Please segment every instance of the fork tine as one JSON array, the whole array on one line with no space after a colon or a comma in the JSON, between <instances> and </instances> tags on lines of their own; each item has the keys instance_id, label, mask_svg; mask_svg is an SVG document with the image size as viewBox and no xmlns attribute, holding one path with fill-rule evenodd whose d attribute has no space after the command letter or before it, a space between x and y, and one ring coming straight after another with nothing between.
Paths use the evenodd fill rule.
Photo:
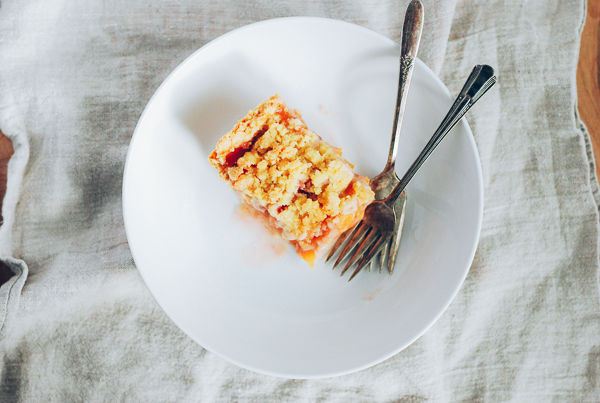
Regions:
<instances>
[{"instance_id":1,"label":"fork tine","mask_svg":"<svg viewBox=\"0 0 600 403\"><path fill-rule=\"evenodd\" d=\"M341 273L342 276L346 272L348 268L352 266L356 261L362 257L364 253L373 242L373 235L378 233L372 229L374 228L369 227L365 236L360 244L355 248L354 252L348 261Z\"/></svg>"},{"instance_id":2,"label":"fork tine","mask_svg":"<svg viewBox=\"0 0 600 403\"><path fill-rule=\"evenodd\" d=\"M377 234L377 239L372 243L367 251L362 258L357 264L357 267L350 277L348 281L352 280L362 269L367 263L369 263L380 249L387 239L387 238L382 236L381 234Z\"/></svg>"},{"instance_id":3,"label":"fork tine","mask_svg":"<svg viewBox=\"0 0 600 403\"><path fill-rule=\"evenodd\" d=\"M334 268L345 258L346 258L348 253L352 251L352 250L358 243L368 228L367 229L362 220L355 228L349 240L346 244L344 248L340 253L333 267Z\"/></svg>"},{"instance_id":4,"label":"fork tine","mask_svg":"<svg viewBox=\"0 0 600 403\"><path fill-rule=\"evenodd\" d=\"M393 236L388 242L384 243L384 244L379 255L379 272L381 273L384 266L385 261L385 257L386 257L388 253L388 250L391 246L392 241L393 243Z\"/></svg>"},{"instance_id":5,"label":"fork tine","mask_svg":"<svg viewBox=\"0 0 600 403\"><path fill-rule=\"evenodd\" d=\"M388 260L388 269L390 276L393 272L398 251L402 234L403 227L405 216L407 202L405 194L405 190L401 196L404 196L404 198L400 214L399 220L396 224L395 232L390 241L388 253L389 253Z\"/></svg>"},{"instance_id":6,"label":"fork tine","mask_svg":"<svg viewBox=\"0 0 600 403\"><path fill-rule=\"evenodd\" d=\"M387 263L389 274L393 274L393 270L395 265L395 261L397 256L397 252L399 247L401 235L402 228L400 227L397 235L394 236L390 241L388 253L388 259Z\"/></svg>"},{"instance_id":7,"label":"fork tine","mask_svg":"<svg viewBox=\"0 0 600 403\"><path fill-rule=\"evenodd\" d=\"M387 248L386 248L388 244L384 244L380 252L376 253L374 257L371 260L369 264L369 272L376 268L376 267L379 262L379 273L383 272L382 271L382 267L384 266L385 262L385 258L387 254Z\"/></svg>"},{"instance_id":8,"label":"fork tine","mask_svg":"<svg viewBox=\"0 0 600 403\"><path fill-rule=\"evenodd\" d=\"M336 252L344 243L348 238L350 234L354 231L356 227L355 227L346 231L340 235L332 247L325 261L326 263L334 256Z\"/></svg>"},{"instance_id":9,"label":"fork tine","mask_svg":"<svg viewBox=\"0 0 600 403\"><path fill-rule=\"evenodd\" d=\"M372 242L367 251L366 250L361 259L356 263L357 268L363 266L363 267L367 264L373 260L377 253L381 251L381 247L385 244L385 238L380 234L376 234L378 235L373 243Z\"/></svg>"}]
</instances>

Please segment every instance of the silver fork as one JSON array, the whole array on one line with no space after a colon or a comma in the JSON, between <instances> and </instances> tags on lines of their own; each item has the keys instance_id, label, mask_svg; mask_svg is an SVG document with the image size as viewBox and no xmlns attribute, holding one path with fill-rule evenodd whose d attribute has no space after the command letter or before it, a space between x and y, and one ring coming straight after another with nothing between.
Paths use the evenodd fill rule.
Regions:
<instances>
[{"instance_id":1,"label":"silver fork","mask_svg":"<svg viewBox=\"0 0 600 403\"><path fill-rule=\"evenodd\" d=\"M402 125L408 92L412 76L415 60L418 52L424 19L423 6L421 0L413 0L406 9L402 32L398 91L394 119L393 130L387 163L383 171L370 181L370 186L375 194L375 200L382 200L389 196L393 188L400 180L395 171L395 164L398 148L398 140ZM393 205L397 219L393 231L393 235L389 241L385 243L379 255L379 269L381 273L387 254L387 264L389 273L392 274L401 237L406 205L406 193L402 192ZM339 246L334 245L327 259L331 258ZM350 231L345 231L346 237L340 237L336 243L343 243ZM372 259L370 269L374 266L377 259ZM334 269L342 259L338 259L334 265Z\"/></svg>"},{"instance_id":2,"label":"silver fork","mask_svg":"<svg viewBox=\"0 0 600 403\"><path fill-rule=\"evenodd\" d=\"M495 84L496 80L493 68L487 65L475 66L457 98L440 125L422 151L386 199L374 201L367 207L363 219L353 229L346 232L341 243L335 242L329 257L334 255L336 251L349 238L336 262L337 264L350 256L346 265L342 271L341 276L356 263L356 268L350 277L348 281L352 280L376 255L392 237L398 220L403 217L397 217L394 209L395 203L417 171L449 132L481 97Z\"/></svg>"}]
</instances>

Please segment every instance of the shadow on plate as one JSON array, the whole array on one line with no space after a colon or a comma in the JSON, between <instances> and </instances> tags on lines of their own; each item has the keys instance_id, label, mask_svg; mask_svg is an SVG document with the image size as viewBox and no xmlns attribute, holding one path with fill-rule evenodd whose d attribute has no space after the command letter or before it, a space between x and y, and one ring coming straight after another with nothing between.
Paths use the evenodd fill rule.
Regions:
<instances>
[{"instance_id":1,"label":"shadow on plate","mask_svg":"<svg viewBox=\"0 0 600 403\"><path fill-rule=\"evenodd\" d=\"M203 152L207 155L213 150L218 140L252 109L277 92L276 87L270 79L259 71L256 67L249 64L243 54L237 53L224 56L220 59L201 66L193 71L194 75L199 78L203 76L204 80L182 80L180 85L193 86L182 91L176 88L173 93L184 94L190 94L182 99L175 100L175 113L184 125L199 141ZM206 76L211 76L212 80L205 80Z\"/></svg>"}]
</instances>

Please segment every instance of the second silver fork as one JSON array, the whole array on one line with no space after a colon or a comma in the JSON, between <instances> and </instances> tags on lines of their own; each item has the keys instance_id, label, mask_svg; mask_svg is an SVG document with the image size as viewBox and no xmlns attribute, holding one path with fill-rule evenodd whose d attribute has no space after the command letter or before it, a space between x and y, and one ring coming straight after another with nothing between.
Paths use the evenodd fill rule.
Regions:
<instances>
[{"instance_id":1,"label":"second silver fork","mask_svg":"<svg viewBox=\"0 0 600 403\"><path fill-rule=\"evenodd\" d=\"M392 191L388 197L383 200L372 202L365 210L363 220L356 225L344 239L349 238L340 254L338 261L349 259L342 272L342 276L346 270L356 264L356 268L350 277L349 281L379 253L383 245L391 239L397 216L394 210L394 203L398 197L422 165L450 131L468 111L496 82L493 67L486 65L477 65L472 71L459 95L440 125L419 155Z\"/></svg>"}]
</instances>

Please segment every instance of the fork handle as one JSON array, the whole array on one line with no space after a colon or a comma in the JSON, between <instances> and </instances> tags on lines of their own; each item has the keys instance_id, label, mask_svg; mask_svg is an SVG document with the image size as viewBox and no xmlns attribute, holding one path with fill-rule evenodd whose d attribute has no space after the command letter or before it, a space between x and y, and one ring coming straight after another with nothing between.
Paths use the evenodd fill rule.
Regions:
<instances>
[{"instance_id":1,"label":"fork handle","mask_svg":"<svg viewBox=\"0 0 600 403\"><path fill-rule=\"evenodd\" d=\"M405 15L403 26L402 35L399 79L398 90L393 127L393 131L388 159L384 172L394 169L398 148L398 139L404 115L408 91L412 76L413 69L421 38L423 22L423 3L419 0L413 0L408 6Z\"/></svg>"},{"instance_id":2,"label":"fork handle","mask_svg":"<svg viewBox=\"0 0 600 403\"><path fill-rule=\"evenodd\" d=\"M418 157L409 168L400 181L384 201L394 200L398 197L422 165L449 132L482 96L496 83L497 79L491 66L484 65L475 66L457 98L442 122Z\"/></svg>"}]
</instances>

